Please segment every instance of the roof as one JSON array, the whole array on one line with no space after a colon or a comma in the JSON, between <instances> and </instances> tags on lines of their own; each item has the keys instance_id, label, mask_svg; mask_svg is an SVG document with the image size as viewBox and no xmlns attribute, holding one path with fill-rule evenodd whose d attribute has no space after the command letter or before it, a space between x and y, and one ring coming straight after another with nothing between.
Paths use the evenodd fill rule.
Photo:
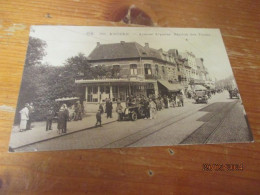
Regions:
<instances>
[{"instance_id":1,"label":"roof","mask_svg":"<svg viewBox=\"0 0 260 195\"><path fill-rule=\"evenodd\" d=\"M162 51L151 48L148 46L143 46L138 43L134 42L120 42L122 43L102 44L98 44L88 57L89 61L108 60L122 59L137 58L141 58L139 57L146 58L155 58L159 60L167 61L173 63L175 63L174 59L170 58L169 58L167 53L163 53Z\"/></svg>"},{"instance_id":2,"label":"roof","mask_svg":"<svg viewBox=\"0 0 260 195\"><path fill-rule=\"evenodd\" d=\"M176 83L174 84L167 82L169 81L163 80L158 80L158 82L162 84L162 85L168 89L168 91L172 92L179 91L183 88L180 84Z\"/></svg>"}]
</instances>

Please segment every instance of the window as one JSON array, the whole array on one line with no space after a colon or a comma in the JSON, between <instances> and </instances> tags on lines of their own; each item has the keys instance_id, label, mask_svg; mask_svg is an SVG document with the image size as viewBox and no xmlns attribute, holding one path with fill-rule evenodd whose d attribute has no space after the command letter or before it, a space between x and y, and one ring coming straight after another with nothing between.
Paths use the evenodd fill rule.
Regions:
<instances>
[{"instance_id":1,"label":"window","mask_svg":"<svg viewBox=\"0 0 260 195\"><path fill-rule=\"evenodd\" d=\"M110 92L110 87L108 86L100 86L100 91L101 95L103 93L109 94Z\"/></svg>"},{"instance_id":2,"label":"window","mask_svg":"<svg viewBox=\"0 0 260 195\"><path fill-rule=\"evenodd\" d=\"M120 74L120 65L113 65L112 74L113 77L118 77Z\"/></svg>"},{"instance_id":3,"label":"window","mask_svg":"<svg viewBox=\"0 0 260 195\"><path fill-rule=\"evenodd\" d=\"M164 75L165 73L165 68L166 67L162 66L162 71Z\"/></svg>"},{"instance_id":4,"label":"window","mask_svg":"<svg viewBox=\"0 0 260 195\"><path fill-rule=\"evenodd\" d=\"M98 91L98 87L96 86L89 86L88 89L88 94L87 101L90 102L98 102L98 93L97 95Z\"/></svg>"},{"instance_id":5,"label":"window","mask_svg":"<svg viewBox=\"0 0 260 195\"><path fill-rule=\"evenodd\" d=\"M155 75L159 76L158 75L159 73L159 69L157 63L155 66Z\"/></svg>"},{"instance_id":6,"label":"window","mask_svg":"<svg viewBox=\"0 0 260 195\"><path fill-rule=\"evenodd\" d=\"M114 101L116 101L119 97L119 90L118 86L112 86L113 100Z\"/></svg>"},{"instance_id":7,"label":"window","mask_svg":"<svg viewBox=\"0 0 260 195\"><path fill-rule=\"evenodd\" d=\"M151 65L152 64L144 64L145 71L145 75L151 75L152 74Z\"/></svg>"},{"instance_id":8,"label":"window","mask_svg":"<svg viewBox=\"0 0 260 195\"><path fill-rule=\"evenodd\" d=\"M131 64L130 67L130 74L133 75L137 75L137 65L135 64Z\"/></svg>"}]
</instances>

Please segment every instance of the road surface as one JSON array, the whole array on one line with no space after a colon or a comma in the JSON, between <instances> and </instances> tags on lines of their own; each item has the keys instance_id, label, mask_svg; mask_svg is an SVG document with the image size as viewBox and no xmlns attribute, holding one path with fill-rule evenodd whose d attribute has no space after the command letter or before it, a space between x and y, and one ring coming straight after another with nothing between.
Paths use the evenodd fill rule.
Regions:
<instances>
[{"instance_id":1,"label":"road surface","mask_svg":"<svg viewBox=\"0 0 260 195\"><path fill-rule=\"evenodd\" d=\"M99 148L111 148L134 147L159 146L183 144L198 144L215 143L238 142L248 142L252 140L252 135L247 125L243 111L243 107L240 100L236 99L229 99L227 91L220 94L217 94L210 99L208 104L196 104L190 100L185 102L185 107L168 108L158 112L156 119L140 119L136 121L117 121L100 127L89 129L71 134L29 145L15 149L15 151L35 151L58 150L76 149Z\"/></svg>"}]
</instances>

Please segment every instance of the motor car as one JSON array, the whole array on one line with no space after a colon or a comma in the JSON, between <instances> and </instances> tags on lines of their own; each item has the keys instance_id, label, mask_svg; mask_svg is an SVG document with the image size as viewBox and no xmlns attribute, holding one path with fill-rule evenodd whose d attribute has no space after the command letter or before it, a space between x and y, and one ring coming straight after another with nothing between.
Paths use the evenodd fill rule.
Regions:
<instances>
[{"instance_id":1,"label":"motor car","mask_svg":"<svg viewBox=\"0 0 260 195\"><path fill-rule=\"evenodd\" d=\"M138 119L144 118L145 117L144 110L144 106L140 104L138 105L133 105L125 108L123 114L123 120L130 120L134 121Z\"/></svg>"},{"instance_id":2,"label":"motor car","mask_svg":"<svg viewBox=\"0 0 260 195\"><path fill-rule=\"evenodd\" d=\"M231 100L232 99L235 97L235 98L239 98L239 93L237 89L233 89L229 90L229 94Z\"/></svg>"},{"instance_id":3,"label":"motor car","mask_svg":"<svg viewBox=\"0 0 260 195\"><path fill-rule=\"evenodd\" d=\"M208 104L208 99L207 90L197 90L196 89L194 98L196 103L204 103Z\"/></svg>"}]
</instances>

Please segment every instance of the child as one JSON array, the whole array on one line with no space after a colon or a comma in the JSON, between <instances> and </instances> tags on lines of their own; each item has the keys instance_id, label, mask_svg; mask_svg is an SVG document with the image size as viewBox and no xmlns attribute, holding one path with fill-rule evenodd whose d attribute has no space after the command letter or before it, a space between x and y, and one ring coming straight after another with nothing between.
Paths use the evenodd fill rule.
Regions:
<instances>
[{"instance_id":1,"label":"child","mask_svg":"<svg viewBox=\"0 0 260 195\"><path fill-rule=\"evenodd\" d=\"M101 111L100 108L96 114L96 121L97 119L96 124L96 128L99 122L100 124L100 128L102 126L101 123Z\"/></svg>"}]
</instances>

